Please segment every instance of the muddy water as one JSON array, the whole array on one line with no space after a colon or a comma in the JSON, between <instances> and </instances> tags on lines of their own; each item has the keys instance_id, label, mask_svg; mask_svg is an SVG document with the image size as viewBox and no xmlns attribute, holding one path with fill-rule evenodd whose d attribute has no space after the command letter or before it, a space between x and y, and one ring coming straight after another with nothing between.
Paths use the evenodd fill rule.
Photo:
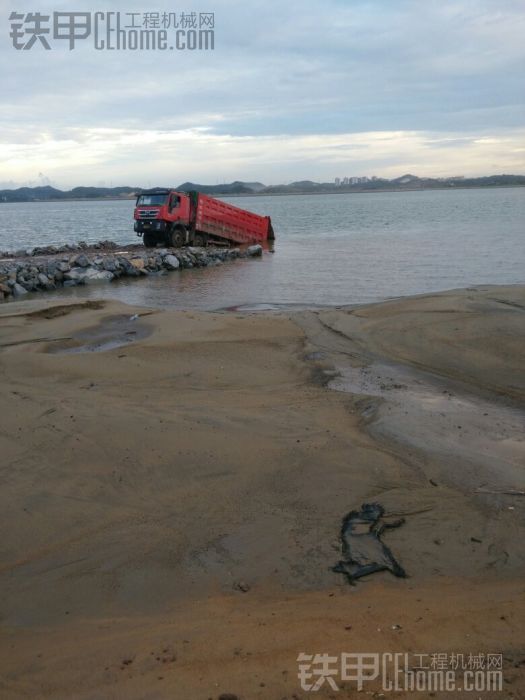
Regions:
<instances>
[{"instance_id":1,"label":"muddy water","mask_svg":"<svg viewBox=\"0 0 525 700\"><path fill-rule=\"evenodd\" d=\"M56 342L49 346L49 352L53 354L71 354L87 352L101 352L123 347L146 337L151 333L150 329L140 323L140 316L135 314L131 316L123 315L114 316L106 318L97 326L80 331L62 342Z\"/></svg>"}]
</instances>

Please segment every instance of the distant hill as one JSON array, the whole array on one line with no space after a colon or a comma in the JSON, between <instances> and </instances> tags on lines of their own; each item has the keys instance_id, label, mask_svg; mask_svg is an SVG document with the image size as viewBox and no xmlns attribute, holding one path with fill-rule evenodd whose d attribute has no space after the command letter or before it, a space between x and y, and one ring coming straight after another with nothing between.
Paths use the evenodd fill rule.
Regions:
<instances>
[{"instance_id":1,"label":"distant hill","mask_svg":"<svg viewBox=\"0 0 525 700\"><path fill-rule=\"evenodd\" d=\"M35 188L24 187L13 190L4 190L0 191L0 201L25 201L38 200L63 199L65 193L50 186L40 186Z\"/></svg>"},{"instance_id":2,"label":"distant hill","mask_svg":"<svg viewBox=\"0 0 525 700\"><path fill-rule=\"evenodd\" d=\"M236 181L229 184L209 185L205 185L188 182L182 184L175 188L176 190L185 192L194 191L198 191L203 193L212 195L217 194L251 194L266 187L260 183L251 183L258 187L258 189L253 188L247 183Z\"/></svg>"},{"instance_id":3,"label":"distant hill","mask_svg":"<svg viewBox=\"0 0 525 700\"><path fill-rule=\"evenodd\" d=\"M266 187L262 193L273 194L278 194L295 193L300 194L312 192L315 193L332 192L335 188L334 183L318 183L306 180L307 181L301 181L293 182L287 185L278 185Z\"/></svg>"},{"instance_id":4,"label":"distant hill","mask_svg":"<svg viewBox=\"0 0 525 700\"><path fill-rule=\"evenodd\" d=\"M31 188L26 187L10 190L0 190L0 202L16 202L81 199L130 197L141 188L123 187L108 188L92 187L76 187L68 191L62 191L50 186L39 186Z\"/></svg>"},{"instance_id":5,"label":"distant hill","mask_svg":"<svg viewBox=\"0 0 525 700\"><path fill-rule=\"evenodd\" d=\"M134 195L139 188L124 187L108 188L86 187L76 187L66 194L76 198L83 198L125 196Z\"/></svg>"},{"instance_id":6,"label":"distant hill","mask_svg":"<svg viewBox=\"0 0 525 700\"><path fill-rule=\"evenodd\" d=\"M265 185L259 182L244 182L243 185L247 187L251 190L255 192L258 192L267 188L266 187Z\"/></svg>"},{"instance_id":7,"label":"distant hill","mask_svg":"<svg viewBox=\"0 0 525 700\"><path fill-rule=\"evenodd\" d=\"M266 186L259 182L247 182L237 181L215 185L208 185L186 182L174 188L180 191L196 190L214 196L269 194L312 194L377 191L386 190L392 191L475 187L525 186L525 175L496 175L474 178L457 177L443 178L421 178L410 173L390 180L383 178L359 178L359 182L336 185L334 182L320 183L308 180L303 180L282 185ZM51 186L40 186L0 190L0 203L61 200L114 198L131 199L144 190L166 189L166 187L145 188L124 186L111 188L99 187L76 187L68 191L62 191Z\"/></svg>"}]
</instances>

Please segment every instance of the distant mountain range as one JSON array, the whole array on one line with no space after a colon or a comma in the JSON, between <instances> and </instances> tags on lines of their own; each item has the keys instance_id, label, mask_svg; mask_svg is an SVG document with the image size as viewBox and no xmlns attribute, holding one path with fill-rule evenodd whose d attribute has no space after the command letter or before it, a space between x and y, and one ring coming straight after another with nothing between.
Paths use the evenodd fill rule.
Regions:
<instances>
[{"instance_id":1,"label":"distant mountain range","mask_svg":"<svg viewBox=\"0 0 525 700\"><path fill-rule=\"evenodd\" d=\"M408 174L391 180L380 178L351 178L349 182L332 183L319 183L307 180L295 182L285 185L266 186L259 182L246 182L236 181L228 184L208 185L186 182L172 189L180 191L188 191L195 190L212 195L299 194L310 194L379 191L383 190L394 191L429 189L484 187L525 186L525 175L497 175L474 178L455 177L447 178L422 178ZM68 191L63 191L50 186L40 186L0 190L0 203L39 201L116 198L131 199L145 190L165 189L165 187L150 188L130 187L76 187Z\"/></svg>"}]
</instances>

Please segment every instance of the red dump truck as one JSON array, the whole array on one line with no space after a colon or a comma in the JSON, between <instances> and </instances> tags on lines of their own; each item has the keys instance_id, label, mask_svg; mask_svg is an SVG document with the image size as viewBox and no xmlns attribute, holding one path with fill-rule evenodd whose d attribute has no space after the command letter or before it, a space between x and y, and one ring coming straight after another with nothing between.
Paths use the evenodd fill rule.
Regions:
<instances>
[{"instance_id":1,"label":"red dump truck","mask_svg":"<svg viewBox=\"0 0 525 700\"><path fill-rule=\"evenodd\" d=\"M134 215L135 222L134 229L138 236L142 236L145 247L154 247L159 244L175 247L180 247L185 245L204 246L209 243L220 244L233 244L256 243L275 239L270 217L258 215L198 192L182 192L159 189L138 194Z\"/></svg>"}]
</instances>

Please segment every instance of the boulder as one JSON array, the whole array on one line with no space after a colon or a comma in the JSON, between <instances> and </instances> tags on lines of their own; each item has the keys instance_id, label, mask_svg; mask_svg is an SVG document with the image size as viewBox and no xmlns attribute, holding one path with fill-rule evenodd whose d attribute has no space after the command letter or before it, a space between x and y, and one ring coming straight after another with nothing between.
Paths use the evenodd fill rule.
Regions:
<instances>
[{"instance_id":1,"label":"boulder","mask_svg":"<svg viewBox=\"0 0 525 700\"><path fill-rule=\"evenodd\" d=\"M39 272L38 277L38 283L43 287L50 290L55 288L55 286L54 282L49 279L45 274Z\"/></svg>"},{"instance_id":2,"label":"boulder","mask_svg":"<svg viewBox=\"0 0 525 700\"><path fill-rule=\"evenodd\" d=\"M112 258L106 258L105 260L104 258L103 266L106 271L115 272L117 268L117 264L115 260Z\"/></svg>"},{"instance_id":3,"label":"boulder","mask_svg":"<svg viewBox=\"0 0 525 700\"><path fill-rule=\"evenodd\" d=\"M21 296L26 294L29 292L23 286L17 283L13 283L15 284L12 287L12 292L14 296Z\"/></svg>"},{"instance_id":4,"label":"boulder","mask_svg":"<svg viewBox=\"0 0 525 700\"><path fill-rule=\"evenodd\" d=\"M129 276L139 276L140 272L135 268L127 258L121 256L118 258L118 262L123 271L123 274Z\"/></svg>"},{"instance_id":5,"label":"boulder","mask_svg":"<svg viewBox=\"0 0 525 700\"><path fill-rule=\"evenodd\" d=\"M256 244L248 247L246 252L249 257L255 257L262 256L263 249L261 245L260 244Z\"/></svg>"},{"instance_id":6,"label":"boulder","mask_svg":"<svg viewBox=\"0 0 525 700\"><path fill-rule=\"evenodd\" d=\"M79 267L86 268L90 267L90 262L86 255L82 254L81 254L75 258L74 264Z\"/></svg>"},{"instance_id":7,"label":"boulder","mask_svg":"<svg viewBox=\"0 0 525 700\"><path fill-rule=\"evenodd\" d=\"M64 278L67 280L74 280L78 282L82 277L84 273L83 270L79 269L72 269L64 274Z\"/></svg>"},{"instance_id":8,"label":"boulder","mask_svg":"<svg viewBox=\"0 0 525 700\"><path fill-rule=\"evenodd\" d=\"M163 262L164 266L168 269L173 270L177 269L180 267L180 263L177 257L171 254L169 254L164 257Z\"/></svg>"},{"instance_id":9,"label":"boulder","mask_svg":"<svg viewBox=\"0 0 525 700\"><path fill-rule=\"evenodd\" d=\"M111 281L114 277L113 273L109 271L103 270L98 270L94 268L88 268L84 274L82 275L81 280L84 284L91 284L103 282L107 282Z\"/></svg>"},{"instance_id":10,"label":"boulder","mask_svg":"<svg viewBox=\"0 0 525 700\"><path fill-rule=\"evenodd\" d=\"M145 266L144 260L140 257L135 257L130 260L131 264L134 267L139 270L143 270Z\"/></svg>"}]
</instances>

